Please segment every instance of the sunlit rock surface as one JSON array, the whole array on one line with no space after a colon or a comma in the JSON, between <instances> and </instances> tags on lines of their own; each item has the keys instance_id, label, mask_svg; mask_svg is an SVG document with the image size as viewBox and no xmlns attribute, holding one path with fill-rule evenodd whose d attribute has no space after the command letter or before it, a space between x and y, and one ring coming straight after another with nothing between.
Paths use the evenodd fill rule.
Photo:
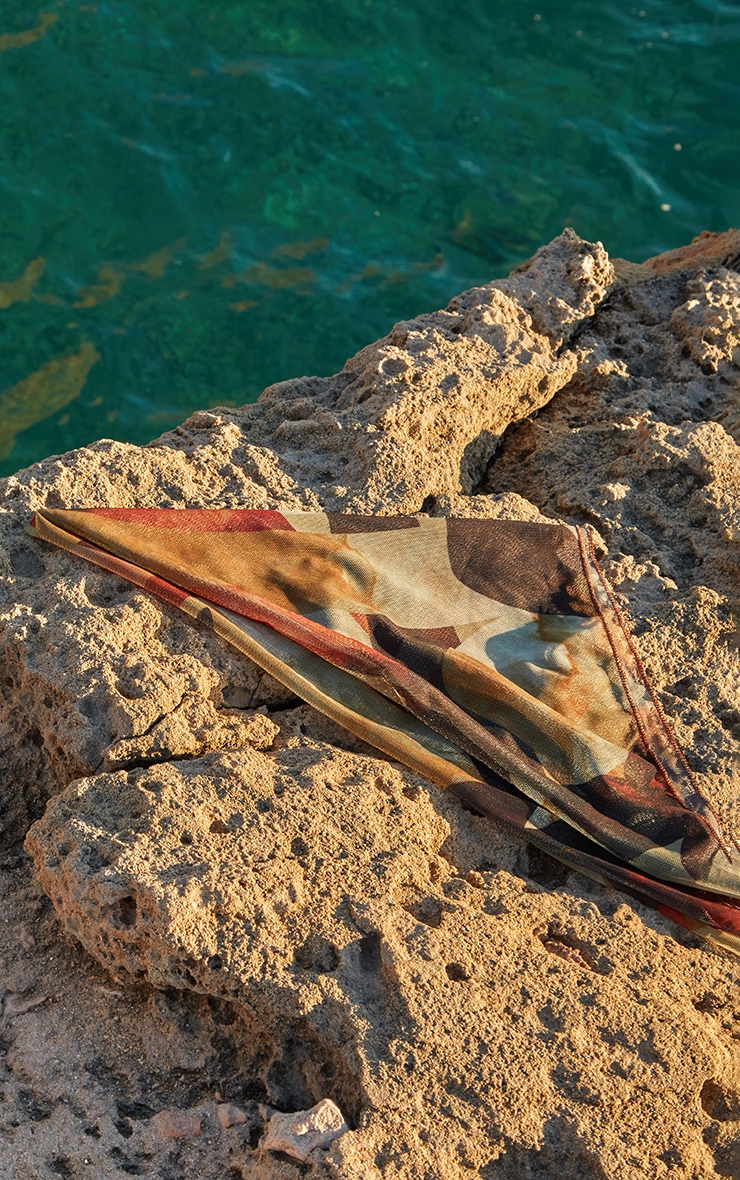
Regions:
<instances>
[{"instance_id":1,"label":"sunlit rock surface","mask_svg":"<svg viewBox=\"0 0 740 1180\"><path fill-rule=\"evenodd\" d=\"M322 719L243 658L136 588L30 539L22 532L35 506L248 507L566 520L594 525L604 542L606 568L630 619L638 648L691 763L729 828L738 828L740 709L740 235L709 235L640 266L616 260L567 231L506 280L462 294L443 311L398 325L330 378L302 378L270 388L255 406L202 412L144 449L108 441L35 466L0 484L0 671L4 686L0 767L7 849L0 871L7 923L1 929L7 1057L0 1172L68 1168L86 1158L101 1178L140 1173L189 1179L319 1176L516 1180L521 1177L625 1178L740 1175L740 972L736 961L692 940L666 920L544 859ZM303 1111L326 1097L337 1102L351 1129L302 1164L260 1148L268 1110ZM215 1111L228 1102L244 1111L243 1121L223 1126Z\"/></svg>"}]
</instances>

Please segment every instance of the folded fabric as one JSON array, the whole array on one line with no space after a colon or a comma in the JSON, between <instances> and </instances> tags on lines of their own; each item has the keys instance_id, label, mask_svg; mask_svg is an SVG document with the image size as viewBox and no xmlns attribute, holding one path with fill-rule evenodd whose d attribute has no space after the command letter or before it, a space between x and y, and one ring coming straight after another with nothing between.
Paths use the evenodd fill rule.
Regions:
<instances>
[{"instance_id":1,"label":"folded fabric","mask_svg":"<svg viewBox=\"0 0 740 1180\"><path fill-rule=\"evenodd\" d=\"M40 509L29 531L142 586L209 627L304 699L368 742L448 789L481 813L565 863L636 897L740 954L740 876L711 807L702 795L664 716L593 551L590 531L569 526L494 520L359 516L250 510Z\"/></svg>"}]
</instances>

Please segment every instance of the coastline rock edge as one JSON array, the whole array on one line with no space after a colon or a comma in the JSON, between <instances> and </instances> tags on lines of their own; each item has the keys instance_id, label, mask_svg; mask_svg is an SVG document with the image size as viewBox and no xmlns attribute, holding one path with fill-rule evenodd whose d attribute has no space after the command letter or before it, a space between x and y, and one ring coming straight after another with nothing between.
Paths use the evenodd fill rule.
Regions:
<instances>
[{"instance_id":1,"label":"coastline rock edge","mask_svg":"<svg viewBox=\"0 0 740 1180\"><path fill-rule=\"evenodd\" d=\"M5 959L7 1100L0 1172L86 1155L101 1177L147 1173L188 1177L316 1177L514 1180L522 1175L615 1178L729 1176L740 1173L740 966L657 916L533 853L323 719L238 655L137 589L30 540L22 531L36 506L244 507L546 519L593 524L603 541L604 562L664 707L699 779L730 830L740 831L740 232L708 236L640 265L610 261L603 249L566 231L510 276L458 296L442 311L403 322L328 378L302 378L269 388L255 406L201 411L145 448L107 441L43 462L0 483L0 669L6 691L0 718L0 779L6 823L0 882L7 908ZM261 1103L281 1111L303 1110L333 1098L352 1128L302 1164L260 1151ZM190 1112L198 1134L165 1143L155 1117L164 1109ZM244 1122L220 1128L215 1107L226 1101L245 1108ZM55 1001L19 1011L41 994Z\"/></svg>"}]
</instances>

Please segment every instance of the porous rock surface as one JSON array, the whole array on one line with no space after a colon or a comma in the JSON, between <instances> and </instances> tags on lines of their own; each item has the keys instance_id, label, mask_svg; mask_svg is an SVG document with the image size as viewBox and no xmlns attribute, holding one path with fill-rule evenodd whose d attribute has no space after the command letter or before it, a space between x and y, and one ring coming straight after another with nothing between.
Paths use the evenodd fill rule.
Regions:
<instances>
[{"instance_id":1,"label":"porous rock surface","mask_svg":"<svg viewBox=\"0 0 740 1180\"><path fill-rule=\"evenodd\" d=\"M400 324L329 379L305 378L270 388L255 406L202 412L144 449L108 441L35 466L0 484L0 674L4 683L0 772L8 851L0 865L3 905L5 1101L0 1111L0 1173L39 1176L288 1177L518 1180L558 1176L589 1179L740 1176L740 972L737 961L687 936L666 920L527 849L422 780L344 734L219 641L134 587L29 539L22 530L36 506L247 507L547 519L593 524L639 649L692 765L729 828L739 829L740 635L740 234L703 235L689 246L639 265L621 262L567 230L510 277L458 296L444 311ZM259 1147L269 1112L304 1110L326 1096L337 1103L352 1129L301 1164ZM233 1125L215 1112L227 1102L245 1112Z\"/></svg>"}]
</instances>

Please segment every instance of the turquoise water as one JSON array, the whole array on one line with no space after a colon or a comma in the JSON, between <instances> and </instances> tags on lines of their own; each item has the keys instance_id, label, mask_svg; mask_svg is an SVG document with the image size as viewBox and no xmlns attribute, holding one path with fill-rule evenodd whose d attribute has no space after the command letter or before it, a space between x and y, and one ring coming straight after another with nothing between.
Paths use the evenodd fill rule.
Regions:
<instances>
[{"instance_id":1,"label":"turquoise water","mask_svg":"<svg viewBox=\"0 0 740 1180\"><path fill-rule=\"evenodd\" d=\"M271 382L306 373L331 374L355 350L386 332L395 320L440 306L461 289L503 274L569 223L585 238L601 238L611 253L637 260L686 241L702 229L721 230L740 222L740 5L710 0L662 0L639 7L591 0L398 0L245 0L217 5L188 0L30 4L3 0L0 18L0 475L100 436L145 442L199 407L252 400Z\"/></svg>"}]
</instances>

